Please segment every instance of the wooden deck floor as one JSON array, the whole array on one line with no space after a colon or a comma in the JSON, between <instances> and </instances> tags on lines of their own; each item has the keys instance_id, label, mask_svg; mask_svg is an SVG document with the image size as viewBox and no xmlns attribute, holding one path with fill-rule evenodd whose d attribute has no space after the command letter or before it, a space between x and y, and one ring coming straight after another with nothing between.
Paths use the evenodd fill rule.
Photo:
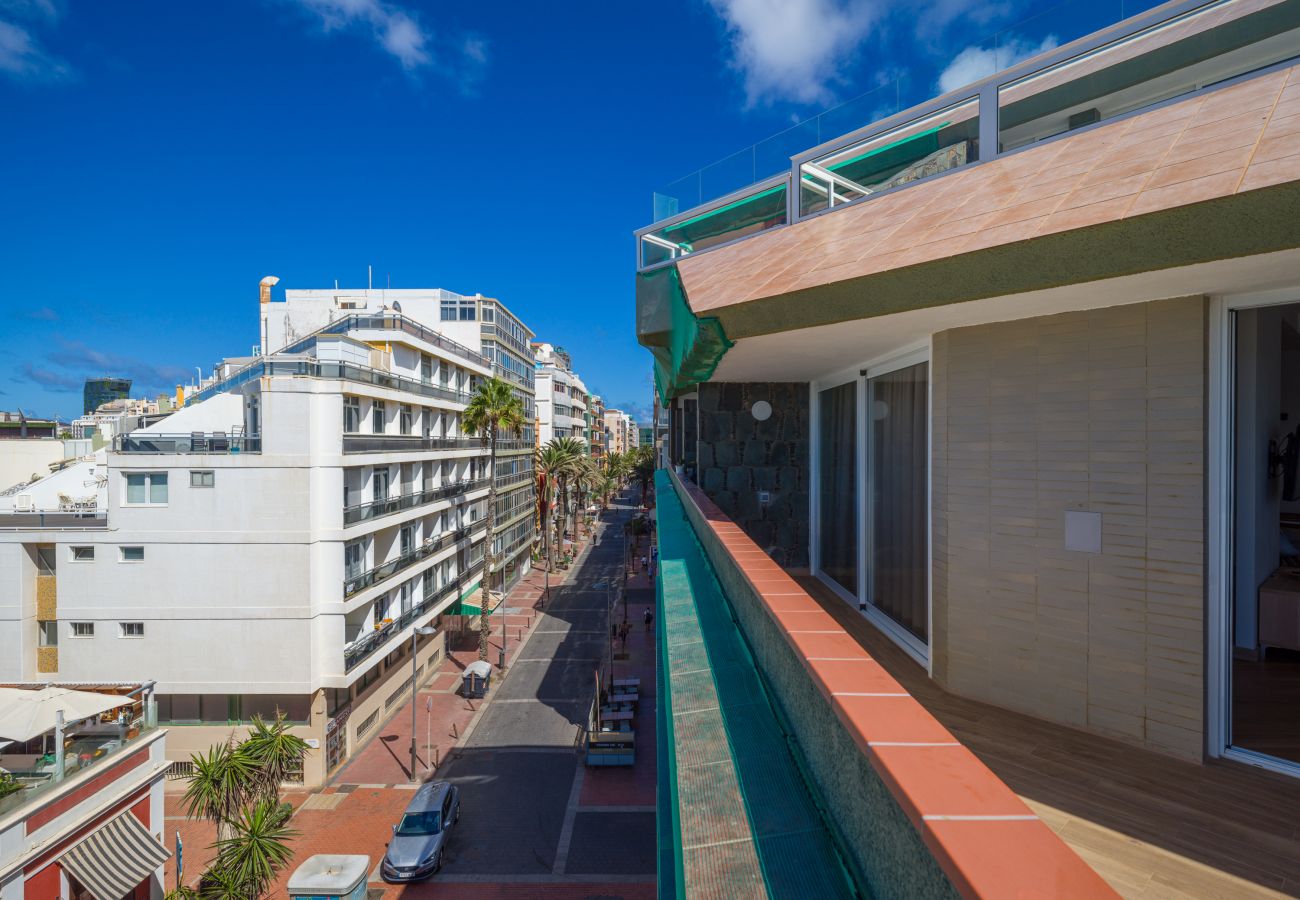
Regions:
<instances>
[{"instance_id":1,"label":"wooden deck floor","mask_svg":"<svg viewBox=\"0 0 1300 900\"><path fill-rule=\"evenodd\" d=\"M1196 765L950 694L929 679L924 670L816 579L803 577L799 582L858 639L890 673L1031 806L1033 810L1122 895L1132 898L1236 898L1300 896L1300 781L1239 764L1217 761Z\"/></svg>"}]
</instances>

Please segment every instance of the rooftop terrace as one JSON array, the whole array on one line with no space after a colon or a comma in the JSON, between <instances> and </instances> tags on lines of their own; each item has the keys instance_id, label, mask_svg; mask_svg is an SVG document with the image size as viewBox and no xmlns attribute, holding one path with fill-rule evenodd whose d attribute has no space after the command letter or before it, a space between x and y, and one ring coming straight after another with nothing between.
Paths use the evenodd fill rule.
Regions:
<instances>
[{"instance_id":1,"label":"rooftop terrace","mask_svg":"<svg viewBox=\"0 0 1300 900\"><path fill-rule=\"evenodd\" d=\"M1295 0L1175 0L1001 70L984 79L826 141L820 116L806 135L797 128L781 137L783 147L797 145L800 135L815 138L788 158L786 171L709 200L703 176L670 193L655 194L655 223L637 231L638 269L653 269L695 254L886 195L1082 131L1240 80L1295 60L1300 53L1300 3ZM751 147L752 173L758 174L757 149ZM1077 2L1050 11L1076 8Z\"/></svg>"}]
</instances>

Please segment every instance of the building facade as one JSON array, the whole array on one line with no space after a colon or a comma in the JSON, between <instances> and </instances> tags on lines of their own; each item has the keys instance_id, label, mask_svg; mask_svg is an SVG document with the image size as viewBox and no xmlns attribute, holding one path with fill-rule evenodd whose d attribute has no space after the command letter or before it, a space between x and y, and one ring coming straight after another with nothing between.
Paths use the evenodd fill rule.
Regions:
<instances>
[{"instance_id":1,"label":"building facade","mask_svg":"<svg viewBox=\"0 0 1300 900\"><path fill-rule=\"evenodd\" d=\"M656 382L670 414L669 461L786 568L810 572L953 693L1187 761L1224 757L1300 776L1300 744L1289 735L1300 701L1277 687L1300 645L1293 623L1300 599L1293 568L1297 535L1295 397L1300 396L1300 234L1293 211L1300 194L1300 8L1294 3L1169 3L794 157L788 173L702 207L681 211L638 232L638 332L656 358Z\"/></svg>"},{"instance_id":2,"label":"building facade","mask_svg":"<svg viewBox=\"0 0 1300 900\"><path fill-rule=\"evenodd\" d=\"M536 378L536 392L540 443L544 444L557 437L572 437L586 445L588 432L586 399L589 394L580 376L574 371L570 355L563 348L544 342L534 342Z\"/></svg>"},{"instance_id":3,"label":"building facade","mask_svg":"<svg viewBox=\"0 0 1300 900\"><path fill-rule=\"evenodd\" d=\"M636 431L636 427L629 415L619 409L605 409L604 422L610 453L624 454L636 448L638 438Z\"/></svg>"},{"instance_id":4,"label":"building facade","mask_svg":"<svg viewBox=\"0 0 1300 900\"><path fill-rule=\"evenodd\" d=\"M415 629L432 623L439 631L418 642L416 668L431 673L445 649L448 634L468 627L481 592L490 461L481 437L465 434L460 417L477 382L508 367L486 354L483 311L495 328L510 314L498 302L439 291L287 291L283 302L262 302L263 345L280 349L267 356L221 364L187 405L159 423L118 436L110 447L26 489L25 514L0 500L19 527L0 530L1 642L16 651L0 659L0 679L125 680L145 669L158 680L159 720L173 729L167 753L178 761L226 736L230 725L283 710L312 745L304 777L314 785L336 770L409 691ZM499 500L497 542L510 578L526 567L531 539L531 437L503 440L495 477L507 490ZM506 474L515 459L525 468Z\"/></svg>"},{"instance_id":5,"label":"building facade","mask_svg":"<svg viewBox=\"0 0 1300 900\"><path fill-rule=\"evenodd\" d=\"M83 389L83 414L89 414L95 412L101 405L116 400L124 400L129 398L132 380L124 378L101 377L86 380Z\"/></svg>"}]
</instances>

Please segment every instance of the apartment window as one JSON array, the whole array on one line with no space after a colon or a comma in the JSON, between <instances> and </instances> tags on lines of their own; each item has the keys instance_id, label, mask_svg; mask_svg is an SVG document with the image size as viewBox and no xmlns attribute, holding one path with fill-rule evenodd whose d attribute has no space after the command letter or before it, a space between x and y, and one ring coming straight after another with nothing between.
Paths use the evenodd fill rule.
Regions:
<instances>
[{"instance_id":1,"label":"apartment window","mask_svg":"<svg viewBox=\"0 0 1300 900\"><path fill-rule=\"evenodd\" d=\"M400 609L403 615L410 612L413 606L415 586L413 581L408 581L401 586L400 591Z\"/></svg>"},{"instance_id":2,"label":"apartment window","mask_svg":"<svg viewBox=\"0 0 1300 900\"><path fill-rule=\"evenodd\" d=\"M376 599L374 606L374 621L380 624L384 619L389 618L389 612L391 604L391 598L389 594L386 594Z\"/></svg>"},{"instance_id":3,"label":"apartment window","mask_svg":"<svg viewBox=\"0 0 1300 900\"><path fill-rule=\"evenodd\" d=\"M46 548L38 548L36 552L36 562L39 575L53 576L56 572L56 552L54 548L50 547Z\"/></svg>"},{"instance_id":4,"label":"apartment window","mask_svg":"<svg viewBox=\"0 0 1300 900\"><path fill-rule=\"evenodd\" d=\"M385 431L385 402L378 400L374 400L372 407L372 432L375 434L383 434Z\"/></svg>"},{"instance_id":5,"label":"apartment window","mask_svg":"<svg viewBox=\"0 0 1300 900\"><path fill-rule=\"evenodd\" d=\"M359 576L363 572L364 558L364 540L358 540L345 545L345 578L350 580Z\"/></svg>"},{"instance_id":6,"label":"apartment window","mask_svg":"<svg viewBox=\"0 0 1300 900\"><path fill-rule=\"evenodd\" d=\"M345 433L356 433L360 431L361 424L361 411L359 398L355 397L344 397L344 422L343 429Z\"/></svg>"},{"instance_id":7,"label":"apartment window","mask_svg":"<svg viewBox=\"0 0 1300 900\"><path fill-rule=\"evenodd\" d=\"M440 307L441 321L455 321L457 318L457 309L458 303L454 300L442 300Z\"/></svg>"},{"instance_id":8,"label":"apartment window","mask_svg":"<svg viewBox=\"0 0 1300 900\"><path fill-rule=\"evenodd\" d=\"M58 633L56 621L44 621L38 623L38 638L39 646L44 647L58 647Z\"/></svg>"},{"instance_id":9,"label":"apartment window","mask_svg":"<svg viewBox=\"0 0 1300 900\"><path fill-rule=\"evenodd\" d=\"M421 382L428 383L432 381L433 369L433 359L429 355L425 354L421 356L420 374L421 374Z\"/></svg>"},{"instance_id":10,"label":"apartment window","mask_svg":"<svg viewBox=\"0 0 1300 900\"><path fill-rule=\"evenodd\" d=\"M372 475L373 500L378 501L387 499L389 495L390 483L390 474L387 467L374 468Z\"/></svg>"},{"instance_id":11,"label":"apartment window","mask_svg":"<svg viewBox=\"0 0 1300 900\"><path fill-rule=\"evenodd\" d=\"M126 503L133 505L165 505L168 501L168 475L164 473L130 473L126 476Z\"/></svg>"},{"instance_id":12,"label":"apartment window","mask_svg":"<svg viewBox=\"0 0 1300 900\"><path fill-rule=\"evenodd\" d=\"M213 470L190 470L190 486L197 488L210 488L214 487L214 480L215 474Z\"/></svg>"},{"instance_id":13,"label":"apartment window","mask_svg":"<svg viewBox=\"0 0 1300 900\"><path fill-rule=\"evenodd\" d=\"M400 555L403 557L410 555L414 550L415 543L413 526L408 525L401 528L400 533Z\"/></svg>"},{"instance_id":14,"label":"apartment window","mask_svg":"<svg viewBox=\"0 0 1300 900\"><path fill-rule=\"evenodd\" d=\"M70 559L77 562L90 561L94 560L94 546L74 546L70 548Z\"/></svg>"},{"instance_id":15,"label":"apartment window","mask_svg":"<svg viewBox=\"0 0 1300 900\"><path fill-rule=\"evenodd\" d=\"M120 552L120 561L125 562L139 562L144 560L144 548L141 546L123 546L119 548Z\"/></svg>"},{"instance_id":16,"label":"apartment window","mask_svg":"<svg viewBox=\"0 0 1300 900\"><path fill-rule=\"evenodd\" d=\"M481 321L487 323L494 323L494 310L490 307L484 306L481 312Z\"/></svg>"},{"instance_id":17,"label":"apartment window","mask_svg":"<svg viewBox=\"0 0 1300 900\"><path fill-rule=\"evenodd\" d=\"M120 622L120 636L124 638L142 638L144 635L144 622Z\"/></svg>"},{"instance_id":18,"label":"apartment window","mask_svg":"<svg viewBox=\"0 0 1300 900\"><path fill-rule=\"evenodd\" d=\"M86 638L94 636L94 622L72 622L70 625L70 636L76 638Z\"/></svg>"},{"instance_id":19,"label":"apartment window","mask_svg":"<svg viewBox=\"0 0 1300 900\"><path fill-rule=\"evenodd\" d=\"M405 435L412 435L413 411L411 404L401 404L399 411L399 424L400 434Z\"/></svg>"}]
</instances>

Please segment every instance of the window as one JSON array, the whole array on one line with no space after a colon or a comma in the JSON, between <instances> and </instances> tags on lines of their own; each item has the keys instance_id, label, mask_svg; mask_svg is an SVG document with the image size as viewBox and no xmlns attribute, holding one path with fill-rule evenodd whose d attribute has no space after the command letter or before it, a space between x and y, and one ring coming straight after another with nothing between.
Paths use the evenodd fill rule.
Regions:
<instances>
[{"instance_id":1,"label":"window","mask_svg":"<svg viewBox=\"0 0 1300 900\"><path fill-rule=\"evenodd\" d=\"M359 398L350 396L344 398L344 420L343 429L345 433L356 433L360 431L361 415Z\"/></svg>"},{"instance_id":2,"label":"window","mask_svg":"<svg viewBox=\"0 0 1300 900\"><path fill-rule=\"evenodd\" d=\"M70 636L76 638L85 638L94 636L94 622L72 622L70 625Z\"/></svg>"},{"instance_id":3,"label":"window","mask_svg":"<svg viewBox=\"0 0 1300 900\"><path fill-rule=\"evenodd\" d=\"M495 313L492 307L484 306L481 312L481 321L487 323L494 323Z\"/></svg>"},{"instance_id":4,"label":"window","mask_svg":"<svg viewBox=\"0 0 1300 900\"><path fill-rule=\"evenodd\" d=\"M373 469L372 477L373 500L378 501L387 499L389 495L390 485L390 474L387 467Z\"/></svg>"},{"instance_id":5,"label":"window","mask_svg":"<svg viewBox=\"0 0 1300 900\"><path fill-rule=\"evenodd\" d=\"M433 359L428 355L424 353L421 357L421 363L420 370L422 382L427 383L432 382L433 366Z\"/></svg>"},{"instance_id":6,"label":"window","mask_svg":"<svg viewBox=\"0 0 1300 900\"><path fill-rule=\"evenodd\" d=\"M119 548L120 550L120 561L125 562L138 562L144 560L144 548L140 546L123 546Z\"/></svg>"},{"instance_id":7,"label":"window","mask_svg":"<svg viewBox=\"0 0 1300 900\"><path fill-rule=\"evenodd\" d=\"M214 481L215 473L211 470L190 470L190 486L200 488L210 488L214 487Z\"/></svg>"},{"instance_id":8,"label":"window","mask_svg":"<svg viewBox=\"0 0 1300 900\"><path fill-rule=\"evenodd\" d=\"M122 638L138 638L144 636L144 622L120 622L120 633Z\"/></svg>"},{"instance_id":9,"label":"window","mask_svg":"<svg viewBox=\"0 0 1300 900\"><path fill-rule=\"evenodd\" d=\"M58 647L58 633L56 621L44 621L38 623L38 629L39 646L44 647Z\"/></svg>"},{"instance_id":10,"label":"window","mask_svg":"<svg viewBox=\"0 0 1300 900\"><path fill-rule=\"evenodd\" d=\"M455 300L442 300L440 307L440 316L442 321L455 321L457 318L457 304Z\"/></svg>"},{"instance_id":11,"label":"window","mask_svg":"<svg viewBox=\"0 0 1300 900\"><path fill-rule=\"evenodd\" d=\"M168 503L168 475L164 473L130 473L126 476L126 503L133 505L162 505Z\"/></svg>"},{"instance_id":12,"label":"window","mask_svg":"<svg viewBox=\"0 0 1300 900\"><path fill-rule=\"evenodd\" d=\"M355 541L345 545L345 578L350 580L359 576L363 570L364 550L364 541Z\"/></svg>"},{"instance_id":13,"label":"window","mask_svg":"<svg viewBox=\"0 0 1300 900\"><path fill-rule=\"evenodd\" d=\"M405 557L414 552L414 530L413 526L407 525L400 528L400 556Z\"/></svg>"},{"instance_id":14,"label":"window","mask_svg":"<svg viewBox=\"0 0 1300 900\"><path fill-rule=\"evenodd\" d=\"M400 434L409 436L412 432L413 410L411 404L401 404L399 411L399 426Z\"/></svg>"},{"instance_id":15,"label":"window","mask_svg":"<svg viewBox=\"0 0 1300 900\"><path fill-rule=\"evenodd\" d=\"M383 434L385 431L385 402L378 400L374 400L372 406L372 432L375 434Z\"/></svg>"},{"instance_id":16,"label":"window","mask_svg":"<svg viewBox=\"0 0 1300 900\"><path fill-rule=\"evenodd\" d=\"M75 546L70 548L71 552L70 557L71 560L80 562L85 561L93 561L94 557L94 546Z\"/></svg>"},{"instance_id":17,"label":"window","mask_svg":"<svg viewBox=\"0 0 1300 900\"><path fill-rule=\"evenodd\" d=\"M56 569L56 552L54 548L50 547L38 548L36 552L36 561L39 575L54 576Z\"/></svg>"}]
</instances>

